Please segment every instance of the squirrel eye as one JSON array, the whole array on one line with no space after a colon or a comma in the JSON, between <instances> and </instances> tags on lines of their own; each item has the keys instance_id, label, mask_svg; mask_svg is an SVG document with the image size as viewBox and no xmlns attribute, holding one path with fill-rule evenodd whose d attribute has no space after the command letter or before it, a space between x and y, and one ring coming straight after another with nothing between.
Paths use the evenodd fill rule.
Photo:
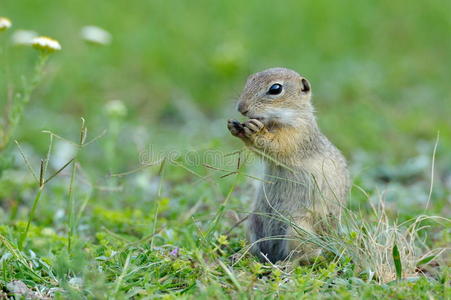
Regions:
<instances>
[{"instance_id":1,"label":"squirrel eye","mask_svg":"<svg viewBox=\"0 0 451 300\"><path fill-rule=\"evenodd\" d=\"M283 88L281 84L277 83L276 83L272 85L267 92L267 94L273 95L277 95L281 93L282 92L282 88Z\"/></svg>"}]
</instances>

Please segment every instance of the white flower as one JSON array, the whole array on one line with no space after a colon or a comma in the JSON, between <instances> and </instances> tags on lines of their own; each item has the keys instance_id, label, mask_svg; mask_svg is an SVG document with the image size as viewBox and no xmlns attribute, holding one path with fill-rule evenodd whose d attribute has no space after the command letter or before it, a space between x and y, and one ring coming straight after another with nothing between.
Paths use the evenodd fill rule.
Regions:
<instances>
[{"instance_id":1,"label":"white flower","mask_svg":"<svg viewBox=\"0 0 451 300\"><path fill-rule=\"evenodd\" d=\"M120 100L113 100L106 103L105 108L106 111L109 116L114 117L124 117L127 113L127 109L123 102Z\"/></svg>"},{"instance_id":2,"label":"white flower","mask_svg":"<svg viewBox=\"0 0 451 300\"><path fill-rule=\"evenodd\" d=\"M13 44L18 45L28 46L32 44L33 39L37 36L37 33L33 31L27 30L18 30L14 31L11 38Z\"/></svg>"},{"instance_id":3,"label":"white flower","mask_svg":"<svg viewBox=\"0 0 451 300\"><path fill-rule=\"evenodd\" d=\"M102 45L107 45L111 43L112 37L110 33L103 29L96 26L86 26L82 28L81 33L82 38L86 41L90 43Z\"/></svg>"},{"instance_id":4,"label":"white flower","mask_svg":"<svg viewBox=\"0 0 451 300\"><path fill-rule=\"evenodd\" d=\"M12 24L10 20L10 19L4 17L0 17L0 31L2 31L6 30L12 26Z\"/></svg>"},{"instance_id":5,"label":"white flower","mask_svg":"<svg viewBox=\"0 0 451 300\"><path fill-rule=\"evenodd\" d=\"M43 36L38 36L40 37L35 37L32 41L32 46L37 49L41 51L50 52L58 51L62 49L61 45L60 44L57 40L47 37Z\"/></svg>"}]
</instances>

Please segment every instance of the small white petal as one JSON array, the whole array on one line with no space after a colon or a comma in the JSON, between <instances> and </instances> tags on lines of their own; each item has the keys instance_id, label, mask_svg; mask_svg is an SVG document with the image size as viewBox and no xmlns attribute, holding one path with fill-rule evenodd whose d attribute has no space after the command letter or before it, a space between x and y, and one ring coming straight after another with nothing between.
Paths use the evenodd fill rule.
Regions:
<instances>
[{"instance_id":1,"label":"small white petal","mask_svg":"<svg viewBox=\"0 0 451 300\"><path fill-rule=\"evenodd\" d=\"M37 36L37 33L33 31L27 30L18 30L14 31L11 38L14 45L23 45L27 46L32 44L33 39Z\"/></svg>"},{"instance_id":2,"label":"small white petal","mask_svg":"<svg viewBox=\"0 0 451 300\"><path fill-rule=\"evenodd\" d=\"M12 25L11 21L10 20L10 19L4 17L0 17L0 31L2 31L7 29L11 27Z\"/></svg>"},{"instance_id":3,"label":"small white petal","mask_svg":"<svg viewBox=\"0 0 451 300\"><path fill-rule=\"evenodd\" d=\"M103 45L107 45L111 43L112 37L110 33L103 29L99 27L95 26L86 26L82 28L81 33L82 38L86 41L91 43Z\"/></svg>"}]
</instances>

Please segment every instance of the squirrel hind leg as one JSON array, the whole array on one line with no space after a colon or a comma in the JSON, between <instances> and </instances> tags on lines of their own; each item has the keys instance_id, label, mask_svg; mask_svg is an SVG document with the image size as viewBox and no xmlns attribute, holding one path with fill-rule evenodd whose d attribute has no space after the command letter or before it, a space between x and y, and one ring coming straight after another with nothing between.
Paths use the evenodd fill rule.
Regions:
<instances>
[{"instance_id":1,"label":"squirrel hind leg","mask_svg":"<svg viewBox=\"0 0 451 300\"><path fill-rule=\"evenodd\" d=\"M272 263L276 263L280 262L285 261L289 254L286 240L282 240L276 239L278 240L272 240L260 241L254 244L251 249L251 253L259 258L260 261L265 262L269 261Z\"/></svg>"},{"instance_id":2,"label":"squirrel hind leg","mask_svg":"<svg viewBox=\"0 0 451 300\"><path fill-rule=\"evenodd\" d=\"M272 229L268 232L267 223L261 215L251 214L249 220L249 225L248 229L249 235L249 239L252 244L251 253L259 258L263 262L269 261L272 263L283 261L287 258L289 251L288 241L285 237L286 237L287 228L282 224L273 224Z\"/></svg>"},{"instance_id":3,"label":"squirrel hind leg","mask_svg":"<svg viewBox=\"0 0 451 300\"><path fill-rule=\"evenodd\" d=\"M291 261L297 262L297 264L306 265L313 263L323 252L321 248L316 244L308 240L316 239L315 238L318 234L314 229L311 224L311 220L307 218L297 222L296 221L298 229L296 231L292 226L289 230L289 234L288 235L290 238L288 242L289 256Z\"/></svg>"}]
</instances>

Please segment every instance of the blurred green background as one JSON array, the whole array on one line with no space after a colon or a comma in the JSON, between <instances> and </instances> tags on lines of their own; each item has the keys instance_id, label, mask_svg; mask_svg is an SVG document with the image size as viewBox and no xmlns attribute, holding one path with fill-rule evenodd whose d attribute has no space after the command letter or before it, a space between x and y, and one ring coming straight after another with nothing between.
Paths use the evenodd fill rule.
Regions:
<instances>
[{"instance_id":1,"label":"blurred green background","mask_svg":"<svg viewBox=\"0 0 451 300\"><path fill-rule=\"evenodd\" d=\"M248 75L268 67L283 66L297 70L312 82L319 123L327 135L349 156L358 149L394 159L404 159L415 152L415 145L418 139L433 143L439 130L441 135L440 148L445 154L451 147L451 128L449 119L451 115L450 63L451 45L451 1L285 1L278 3L271 1L77 1L2 0L1 13L14 21L14 29L31 29L59 40L64 50L52 57L49 77L34 97L32 107L21 134L33 135L42 128L59 128L63 120L76 126L80 115L100 127L103 121L99 116L105 102L112 99L121 99L127 104L129 122L144 126L150 131L158 131L163 122L183 126L176 103L182 98L209 120L236 116L233 105ZM105 47L93 47L82 43L79 32L84 25L97 25L109 31L113 37L112 45ZM16 48L12 59L26 69L37 55L33 50ZM15 64L14 70L20 75L24 72ZM204 134L209 135L209 127L204 127Z\"/></svg>"},{"instance_id":2,"label":"blurred green background","mask_svg":"<svg viewBox=\"0 0 451 300\"><path fill-rule=\"evenodd\" d=\"M59 40L64 50L51 55L44 80L35 92L14 138L24 144L36 166L47 151L48 137L42 130L50 130L69 139L77 139L81 116L86 119L91 139L107 129L107 134L81 154L84 168L95 182L115 185L124 182L110 181L108 174L130 170L140 165L142 156L151 153L221 151L225 153L242 148L242 143L230 135L226 128L227 118L240 118L234 107L247 75L269 67L281 66L294 69L308 78L312 84L318 120L323 131L344 153L350 162L355 183L369 190L388 190L387 199L410 208L413 202L419 205L406 216L416 215L425 205L429 191L431 163L435 141L440 133L435 166L436 182L433 196L437 197L435 210L438 214L450 203L449 188L451 184L451 90L449 82L451 77L451 1L285 1L281 3L266 1L58 1L5 0L1 5L1 14L13 20L13 28L2 34L2 41L8 48L4 57L1 87L3 107L8 91L20 91L20 76L30 76L37 59L37 52L29 47L14 46L8 41L17 29L28 29ZM83 42L80 32L85 25L99 26L110 32L113 38L111 45L97 46ZM190 183L198 179L173 165L169 173L171 184ZM108 102L118 98L125 104L128 114L118 119L108 114ZM72 149L56 144L54 170L70 157ZM149 185L156 172L146 171L143 186ZM197 164L189 166L199 174L205 174L206 168ZM128 206L127 201L112 201L116 207ZM219 161L219 167L234 168L234 162L225 165ZM125 184L125 189L139 199L130 186ZM193 189L190 193L198 196L205 191ZM19 158L15 168L25 168ZM354 193L352 198L363 200Z\"/></svg>"},{"instance_id":3,"label":"blurred green background","mask_svg":"<svg viewBox=\"0 0 451 300\"><path fill-rule=\"evenodd\" d=\"M80 117L86 118L89 140L107 130L104 136L83 149L77 158L80 165L74 182L73 201L80 216L75 227L73 257L64 252L72 212L69 197L70 170L66 169L47 185L36 211L25 247L30 253L30 259L43 258L47 263L33 263L44 278L56 273L58 282L47 285L60 287L66 280L82 278L84 283L72 289L82 293L89 291L93 296L111 291L128 257L139 272L125 276L119 291L132 293L137 286L148 292L203 293L201 280L211 285L211 293L235 293L234 285L224 287L227 277L206 276L197 263L209 255L210 262L231 257L246 246L244 226L233 227L249 210L256 182L243 175L220 177L226 173L186 161L185 152L207 158L206 152L220 154L219 160L205 162L217 167L235 171L236 157L222 161L222 155L243 147L241 142L231 136L226 127L227 118L241 118L233 108L248 75L266 68L279 66L293 69L310 79L318 120L323 131L348 158L356 187L352 191L350 207L370 220L370 204L384 198L390 219L403 221L422 214L450 215L451 185L451 0L375 1L274 1L252 0L245 1L101 0L0 0L0 15L11 19L14 27L0 34L0 46L7 49L0 56L0 110L4 109L9 95L21 91L21 75L30 78L39 53L30 47L11 45L11 38L18 29L32 30L60 41L63 49L50 57L43 80L35 91L15 134L35 171L48 150L49 136L40 132L46 129L75 142L79 139ZM14 158L0 177L0 234L14 243L24 228L37 188L14 144L0 154L0 160L9 155ZM100 26L114 37L110 46L95 46L84 42L79 32L86 25ZM49 169L51 175L74 156L74 147L55 138ZM19 279L35 285L23 268L4 255L2 281ZM426 243L434 247L449 247L449 230L435 225L428 229ZM161 167L139 168L145 158L161 158L168 150L182 155L173 163ZM256 289L251 281L252 291L269 295L273 280L258 276ZM121 116L111 114L111 101L117 99L124 103L127 113ZM167 252L180 248L185 266L165 263L176 259ZM440 138L435 158L434 185L431 191L431 163L438 131ZM253 259L249 258L246 263L233 269L240 274L252 273ZM263 173L257 164L248 164L243 170L258 177ZM231 245L218 252L216 243L223 234ZM132 170L127 176L113 177L108 175ZM138 241L139 249L127 249L132 241ZM141 247L150 251L141 259ZM359 285L345 283L345 290ZM406 290L416 295L416 291L407 285ZM147 262L158 264L149 269ZM408 298L403 289L398 294Z\"/></svg>"}]
</instances>

